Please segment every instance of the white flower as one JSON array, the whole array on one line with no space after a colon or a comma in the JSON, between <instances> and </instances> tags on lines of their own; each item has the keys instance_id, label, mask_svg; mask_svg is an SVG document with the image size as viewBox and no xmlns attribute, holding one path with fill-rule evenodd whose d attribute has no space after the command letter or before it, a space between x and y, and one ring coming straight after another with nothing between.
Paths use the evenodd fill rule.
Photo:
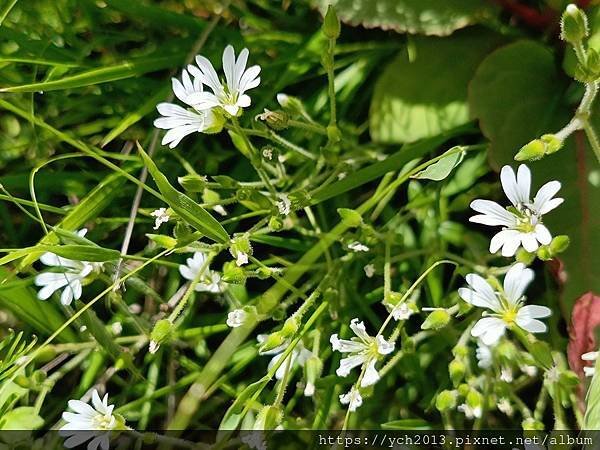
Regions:
<instances>
[{"instance_id":1,"label":"white flower","mask_svg":"<svg viewBox=\"0 0 600 450\"><path fill-rule=\"evenodd\" d=\"M528 252L535 252L540 244L545 245L549 244L552 239L550 232L542 223L542 216L557 207L563 202L563 198L553 198L562 186L559 181L551 181L543 185L538 191L532 202L530 198L531 176L530 170L524 165L520 165L516 176L511 166L504 166L501 171L501 181L504 192L513 205L506 209L497 203L489 200L475 200L470 204L471 208L480 214L473 216L468 220L472 222L493 226L500 226L504 228L491 239L489 251L495 253L502 248L502 255L508 257L513 256L521 245Z\"/></svg>"},{"instance_id":2,"label":"white flower","mask_svg":"<svg viewBox=\"0 0 600 450\"><path fill-rule=\"evenodd\" d=\"M391 313L393 318L397 321L403 320L407 320L414 312L410 307L408 303L402 302L401 304L397 305L392 309Z\"/></svg>"},{"instance_id":3,"label":"white flower","mask_svg":"<svg viewBox=\"0 0 600 450\"><path fill-rule=\"evenodd\" d=\"M226 216L227 214L227 210L221 205L216 205L212 207L212 210L216 212L220 215L222 216Z\"/></svg>"},{"instance_id":4,"label":"white flower","mask_svg":"<svg viewBox=\"0 0 600 450\"><path fill-rule=\"evenodd\" d=\"M363 402L362 396L357 388L354 387L347 393L339 396L340 402L343 404L347 404L350 412L355 412L357 408L361 406Z\"/></svg>"},{"instance_id":5,"label":"white flower","mask_svg":"<svg viewBox=\"0 0 600 450\"><path fill-rule=\"evenodd\" d=\"M368 278L372 278L375 273L375 266L372 264L367 264L369 265L365 265L363 269L365 273L365 274Z\"/></svg>"},{"instance_id":6,"label":"white flower","mask_svg":"<svg viewBox=\"0 0 600 450\"><path fill-rule=\"evenodd\" d=\"M248 255L244 252L238 251L236 257L236 265L239 267L248 263Z\"/></svg>"},{"instance_id":7,"label":"white flower","mask_svg":"<svg viewBox=\"0 0 600 450\"><path fill-rule=\"evenodd\" d=\"M155 224L153 228L154 230L158 230L161 225L161 224L166 223L170 220L170 216L167 213L167 209L163 207L153 211L150 215L155 218Z\"/></svg>"},{"instance_id":8,"label":"white flower","mask_svg":"<svg viewBox=\"0 0 600 450\"><path fill-rule=\"evenodd\" d=\"M462 404L457 407L457 411L458 410L464 413L466 418L469 419L480 418L482 414L482 408L479 406L474 407L470 406L467 404Z\"/></svg>"},{"instance_id":9,"label":"white flower","mask_svg":"<svg viewBox=\"0 0 600 450\"><path fill-rule=\"evenodd\" d=\"M536 376L538 372L538 368L536 366L530 365L524 365L520 367L520 369L522 372L530 377L532 377Z\"/></svg>"},{"instance_id":10,"label":"white flower","mask_svg":"<svg viewBox=\"0 0 600 450\"><path fill-rule=\"evenodd\" d=\"M350 327L357 337L350 340L339 339L337 334L333 334L330 339L333 350L343 353L349 353L349 355L340 361L340 365L336 372L338 376L346 377L352 369L358 366L363 366L364 373L360 385L366 387L375 384L380 378L379 374L375 368L375 364L381 355L386 355L390 353L394 350L395 344L387 341L380 335L372 337L367 334L364 323L355 318L351 322Z\"/></svg>"},{"instance_id":11,"label":"white flower","mask_svg":"<svg viewBox=\"0 0 600 450\"><path fill-rule=\"evenodd\" d=\"M195 57L197 66L191 65L187 68L193 76L202 83L210 88L213 92L195 92L188 97L189 102L197 109L203 110L221 106L229 115L236 116L241 113L241 109L250 106L251 100L245 92L256 87L260 84L260 66L256 65L246 68L249 52L246 48L242 49L236 61L233 47L229 45L224 49L222 60L225 77L225 85L221 82L211 62L206 57L199 55Z\"/></svg>"},{"instance_id":12,"label":"white flower","mask_svg":"<svg viewBox=\"0 0 600 450\"><path fill-rule=\"evenodd\" d=\"M475 274L466 275L466 280L469 285L469 288L460 288L458 292L461 298L474 306L490 309L492 313L480 319L471 330L472 336L480 338L485 345L494 345L503 335L508 326L515 324L521 328L532 333L546 332L547 328L545 324L537 319L551 316L551 310L545 306L531 305L523 306L524 298L524 291L533 279L534 275L533 270L525 268L524 264L518 262L510 268L504 279L503 292L495 292L488 282L480 276Z\"/></svg>"},{"instance_id":13,"label":"white flower","mask_svg":"<svg viewBox=\"0 0 600 450\"><path fill-rule=\"evenodd\" d=\"M505 382L510 383L513 381L513 374L511 369L506 367L502 367L500 375L500 379Z\"/></svg>"},{"instance_id":14,"label":"white flower","mask_svg":"<svg viewBox=\"0 0 600 450\"><path fill-rule=\"evenodd\" d=\"M312 352L305 348L301 341L299 341L294 348L286 360L282 362L275 374L276 379L280 380L284 377L288 363L292 368L296 363L301 367L303 367L308 359L312 356ZM269 370L280 360L290 343L290 341L286 341L281 345L270 350L259 353L262 355L273 355L273 357L269 363L268 368ZM261 344L266 340L268 336L263 334L257 336L257 341Z\"/></svg>"},{"instance_id":15,"label":"white flower","mask_svg":"<svg viewBox=\"0 0 600 450\"><path fill-rule=\"evenodd\" d=\"M581 359L585 361L596 361L598 357L599 353L598 351L592 351L594 352L589 352L582 355L581 354ZM594 376L595 372L595 367L589 367L587 366L583 368L585 376L589 377Z\"/></svg>"},{"instance_id":16,"label":"white flower","mask_svg":"<svg viewBox=\"0 0 600 450\"><path fill-rule=\"evenodd\" d=\"M242 309L237 309L228 313L228 317L226 322L229 327L236 328L242 326L247 318L247 313Z\"/></svg>"},{"instance_id":17,"label":"white flower","mask_svg":"<svg viewBox=\"0 0 600 450\"><path fill-rule=\"evenodd\" d=\"M477 342L476 357L478 361L478 367L485 369L491 367L493 359L492 356L492 348L483 343L480 338Z\"/></svg>"},{"instance_id":18,"label":"white flower","mask_svg":"<svg viewBox=\"0 0 600 450\"><path fill-rule=\"evenodd\" d=\"M354 251L355 252L367 252L369 251L369 247L357 241L348 245L348 247L349 249Z\"/></svg>"},{"instance_id":19,"label":"white flower","mask_svg":"<svg viewBox=\"0 0 600 450\"><path fill-rule=\"evenodd\" d=\"M511 416L513 412L513 408L508 399L504 398L500 398L497 404L497 406L498 410L503 413L509 416Z\"/></svg>"},{"instance_id":20,"label":"white flower","mask_svg":"<svg viewBox=\"0 0 600 450\"><path fill-rule=\"evenodd\" d=\"M192 281L196 279L200 280L195 287L195 291L204 292L218 293L222 291L221 280L220 274L209 269L207 262L207 256L202 252L195 252L192 258L187 258L186 263L188 264L179 266L179 273L186 279Z\"/></svg>"},{"instance_id":21,"label":"white flower","mask_svg":"<svg viewBox=\"0 0 600 450\"><path fill-rule=\"evenodd\" d=\"M281 215L286 216L290 214L291 208L291 202L288 197L288 196L284 194L280 194L280 200L276 202L276 205Z\"/></svg>"},{"instance_id":22,"label":"white flower","mask_svg":"<svg viewBox=\"0 0 600 450\"><path fill-rule=\"evenodd\" d=\"M195 132L199 132L212 133L220 131L223 122L222 118L209 109L203 110L192 110L186 109L178 105L170 103L161 103L157 105L158 112L163 116L154 121L154 126L161 129L169 130L164 136L161 142L162 145L167 145L171 148L176 147L184 137Z\"/></svg>"},{"instance_id":23,"label":"white flower","mask_svg":"<svg viewBox=\"0 0 600 450\"><path fill-rule=\"evenodd\" d=\"M99 433L96 431L108 431L123 427L122 418L118 419L113 413L114 405L108 405L108 394L101 400L97 390L95 388L92 394L92 406L80 400L70 400L68 403L69 408L76 412L63 412L62 417L66 424L60 428L61 435L71 435L65 442L66 448L71 448L79 445L88 440L93 439L87 445L88 450L96 450L99 446L104 450L108 450L109 446L109 433Z\"/></svg>"},{"instance_id":24,"label":"white flower","mask_svg":"<svg viewBox=\"0 0 600 450\"><path fill-rule=\"evenodd\" d=\"M60 300L63 305L70 305L73 299L80 300L82 293L82 280L86 278L94 269L98 265L84 261L77 261L61 257L52 253L48 252L40 256L40 261L47 266L56 267L60 268L61 272L45 272L37 275L34 280L35 285L42 287L39 291L37 296L41 300L46 300L56 291L64 288L61 294ZM83 229L76 233L82 237L86 234L87 230Z\"/></svg>"}]
</instances>

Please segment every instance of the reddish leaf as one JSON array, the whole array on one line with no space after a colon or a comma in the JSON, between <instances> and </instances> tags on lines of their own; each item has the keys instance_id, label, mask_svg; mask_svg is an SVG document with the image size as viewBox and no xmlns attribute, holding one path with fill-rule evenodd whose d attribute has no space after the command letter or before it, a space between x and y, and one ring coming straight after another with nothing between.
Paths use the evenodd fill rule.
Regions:
<instances>
[{"instance_id":1,"label":"reddish leaf","mask_svg":"<svg viewBox=\"0 0 600 450\"><path fill-rule=\"evenodd\" d=\"M580 297L575 303L571 317L571 324L569 332L569 342L567 351L570 368L582 378L584 377L583 368L586 364L580 357L585 353L598 350L598 344L596 341L595 329L600 325L600 296L597 295L590 291Z\"/></svg>"}]
</instances>

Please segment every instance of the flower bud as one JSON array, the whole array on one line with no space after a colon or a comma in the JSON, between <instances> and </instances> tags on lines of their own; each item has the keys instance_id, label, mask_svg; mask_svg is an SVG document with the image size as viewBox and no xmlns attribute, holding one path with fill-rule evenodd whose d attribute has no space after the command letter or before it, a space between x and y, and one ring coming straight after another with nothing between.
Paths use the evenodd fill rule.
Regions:
<instances>
[{"instance_id":1,"label":"flower bud","mask_svg":"<svg viewBox=\"0 0 600 450\"><path fill-rule=\"evenodd\" d=\"M530 253L526 250L522 248L521 248L517 251L516 256L516 261L524 264L527 266L531 264L535 259L536 253Z\"/></svg>"},{"instance_id":2,"label":"flower bud","mask_svg":"<svg viewBox=\"0 0 600 450\"><path fill-rule=\"evenodd\" d=\"M540 139L544 143L545 147L545 153L546 155L554 153L561 149L563 145L563 141L559 139L556 135L552 134L543 134Z\"/></svg>"},{"instance_id":3,"label":"flower bud","mask_svg":"<svg viewBox=\"0 0 600 450\"><path fill-rule=\"evenodd\" d=\"M535 139L522 147L521 148L514 158L516 161L537 160L541 159L545 154L545 147L544 142L539 139Z\"/></svg>"},{"instance_id":4,"label":"flower bud","mask_svg":"<svg viewBox=\"0 0 600 450\"><path fill-rule=\"evenodd\" d=\"M149 349L150 353L155 353L163 342L167 341L171 334L173 330L173 325L168 319L163 319L156 322L151 333Z\"/></svg>"},{"instance_id":5,"label":"flower bud","mask_svg":"<svg viewBox=\"0 0 600 450\"><path fill-rule=\"evenodd\" d=\"M244 284L247 278L245 270L232 261L227 261L223 266L223 275L222 280L227 283L238 284Z\"/></svg>"},{"instance_id":6,"label":"flower bud","mask_svg":"<svg viewBox=\"0 0 600 450\"><path fill-rule=\"evenodd\" d=\"M566 41L572 44L579 44L581 40L588 36L588 23L586 14L574 4L569 4L566 8L562 16L560 25L561 27L561 32L560 36L562 40Z\"/></svg>"},{"instance_id":7,"label":"flower bud","mask_svg":"<svg viewBox=\"0 0 600 450\"><path fill-rule=\"evenodd\" d=\"M242 235L234 238L231 242L229 250L231 255L236 259L236 265L241 266L248 263L248 256L252 255L253 251L248 235Z\"/></svg>"},{"instance_id":8,"label":"flower bud","mask_svg":"<svg viewBox=\"0 0 600 450\"><path fill-rule=\"evenodd\" d=\"M357 227L361 225L363 220L361 214L356 211L352 209L344 208L338 208L337 211L340 216L345 224L350 227Z\"/></svg>"},{"instance_id":9,"label":"flower bud","mask_svg":"<svg viewBox=\"0 0 600 450\"><path fill-rule=\"evenodd\" d=\"M309 357L305 364L305 372L306 384L304 392L304 396L310 397L314 395L315 388L315 384L316 380L320 378L322 373L323 368L323 364L321 360L318 356L313 354L311 357Z\"/></svg>"},{"instance_id":10,"label":"flower bud","mask_svg":"<svg viewBox=\"0 0 600 450\"><path fill-rule=\"evenodd\" d=\"M465 363L458 359L455 359L450 362L448 369L449 371L450 378L454 386L457 387L464 378L466 372L466 368Z\"/></svg>"},{"instance_id":11,"label":"flower bud","mask_svg":"<svg viewBox=\"0 0 600 450\"><path fill-rule=\"evenodd\" d=\"M159 247L164 248L174 248L177 244L177 239L170 236L158 234L153 234L149 233L145 235L153 242L156 243Z\"/></svg>"},{"instance_id":12,"label":"flower bud","mask_svg":"<svg viewBox=\"0 0 600 450\"><path fill-rule=\"evenodd\" d=\"M286 340L280 332L276 332L267 336L267 337L262 344L259 349L259 354L263 354L263 353L274 349L284 344Z\"/></svg>"},{"instance_id":13,"label":"flower bud","mask_svg":"<svg viewBox=\"0 0 600 450\"><path fill-rule=\"evenodd\" d=\"M544 429L544 424L541 422L531 417L528 418L524 419L521 424L522 427L524 431L543 431Z\"/></svg>"},{"instance_id":14,"label":"flower bud","mask_svg":"<svg viewBox=\"0 0 600 450\"><path fill-rule=\"evenodd\" d=\"M324 18L324 22L322 28L325 35L327 37L330 39L336 39L340 36L341 27L339 19L337 16L335 9L332 5L329 5L326 13Z\"/></svg>"},{"instance_id":15,"label":"flower bud","mask_svg":"<svg viewBox=\"0 0 600 450\"><path fill-rule=\"evenodd\" d=\"M255 120L261 120L265 122L269 127L277 131L280 131L288 128L289 118L288 114L284 111L279 110L277 111L272 111L265 108L263 113L259 114L255 117Z\"/></svg>"},{"instance_id":16,"label":"flower bud","mask_svg":"<svg viewBox=\"0 0 600 450\"><path fill-rule=\"evenodd\" d=\"M283 225L283 220L278 216L272 216L269 220L268 227L270 231L279 231L282 229Z\"/></svg>"},{"instance_id":17,"label":"flower bud","mask_svg":"<svg viewBox=\"0 0 600 450\"><path fill-rule=\"evenodd\" d=\"M328 125L326 131L327 129L327 134L329 142L334 144L340 142L341 140L341 133L338 127L334 125Z\"/></svg>"},{"instance_id":18,"label":"flower bud","mask_svg":"<svg viewBox=\"0 0 600 450\"><path fill-rule=\"evenodd\" d=\"M299 319L295 316L290 316L285 322L281 330L280 331L281 335L285 338L290 338L295 335L299 328Z\"/></svg>"},{"instance_id":19,"label":"flower bud","mask_svg":"<svg viewBox=\"0 0 600 450\"><path fill-rule=\"evenodd\" d=\"M450 314L444 309L437 309L430 313L426 320L421 324L421 329L426 330L431 329L438 330L446 326L449 322L451 318Z\"/></svg>"},{"instance_id":20,"label":"flower bud","mask_svg":"<svg viewBox=\"0 0 600 450\"><path fill-rule=\"evenodd\" d=\"M259 412L256 419L254 426L254 430L273 430L279 426L283 417L283 413L279 407L273 405L269 405L263 407Z\"/></svg>"},{"instance_id":21,"label":"flower bud","mask_svg":"<svg viewBox=\"0 0 600 450\"><path fill-rule=\"evenodd\" d=\"M281 107L289 113L295 116L303 115L305 113L305 109L300 99L299 98L282 93L278 93L276 97L278 102Z\"/></svg>"},{"instance_id":22,"label":"flower bud","mask_svg":"<svg viewBox=\"0 0 600 450\"><path fill-rule=\"evenodd\" d=\"M437 395L435 404L438 411L442 412L450 410L456 408L457 398L458 394L457 391L443 390Z\"/></svg>"},{"instance_id":23,"label":"flower bud","mask_svg":"<svg viewBox=\"0 0 600 450\"><path fill-rule=\"evenodd\" d=\"M547 261L552 259L553 257L552 253L548 245L544 245L542 246L541 246L537 249L536 254L539 259L543 261Z\"/></svg>"},{"instance_id":24,"label":"flower bud","mask_svg":"<svg viewBox=\"0 0 600 450\"><path fill-rule=\"evenodd\" d=\"M559 254L565 251L568 247L570 243L569 237L565 235L559 235L554 237L549 245L551 251L553 255Z\"/></svg>"},{"instance_id":25,"label":"flower bud","mask_svg":"<svg viewBox=\"0 0 600 450\"><path fill-rule=\"evenodd\" d=\"M189 174L181 177L178 177L178 181L185 191L190 192L201 192L205 189L207 181L206 177L193 174Z\"/></svg>"}]
</instances>

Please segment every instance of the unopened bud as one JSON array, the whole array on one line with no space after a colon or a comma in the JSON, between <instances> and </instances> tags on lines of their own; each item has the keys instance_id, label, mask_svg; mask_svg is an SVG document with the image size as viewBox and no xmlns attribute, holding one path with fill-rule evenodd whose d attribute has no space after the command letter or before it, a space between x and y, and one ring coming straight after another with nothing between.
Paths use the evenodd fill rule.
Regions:
<instances>
[{"instance_id":1,"label":"unopened bud","mask_svg":"<svg viewBox=\"0 0 600 450\"><path fill-rule=\"evenodd\" d=\"M181 186L188 192L201 192L205 189L207 181L206 177L193 174L189 174L181 177L178 177L178 181Z\"/></svg>"},{"instance_id":2,"label":"unopened bud","mask_svg":"<svg viewBox=\"0 0 600 450\"><path fill-rule=\"evenodd\" d=\"M276 97L278 102L281 107L289 113L295 116L303 115L305 113L305 109L300 99L299 98L282 93L278 93Z\"/></svg>"},{"instance_id":3,"label":"unopened bud","mask_svg":"<svg viewBox=\"0 0 600 450\"><path fill-rule=\"evenodd\" d=\"M277 332L267 335L267 337L263 342L259 349L259 354L263 354L280 346L284 344L286 340L281 333Z\"/></svg>"},{"instance_id":4,"label":"unopened bud","mask_svg":"<svg viewBox=\"0 0 600 450\"><path fill-rule=\"evenodd\" d=\"M268 227L270 231L278 231L282 229L283 225L283 220L278 216L272 216L269 220Z\"/></svg>"},{"instance_id":5,"label":"unopened bud","mask_svg":"<svg viewBox=\"0 0 600 450\"><path fill-rule=\"evenodd\" d=\"M238 284L243 284L246 280L247 276L245 270L232 261L227 261L223 266L223 275L222 280L227 283Z\"/></svg>"},{"instance_id":6,"label":"unopened bud","mask_svg":"<svg viewBox=\"0 0 600 450\"><path fill-rule=\"evenodd\" d=\"M315 384L316 380L320 378L322 373L323 368L323 364L320 358L314 354L310 357L309 357L305 364L305 372L306 384L304 392L305 396L309 397L313 396L315 389Z\"/></svg>"},{"instance_id":7,"label":"unopened bud","mask_svg":"<svg viewBox=\"0 0 600 450\"><path fill-rule=\"evenodd\" d=\"M451 316L445 309L437 309L430 313L426 319L421 326L421 329L426 330L431 329L438 330L444 327L450 322Z\"/></svg>"},{"instance_id":8,"label":"unopened bud","mask_svg":"<svg viewBox=\"0 0 600 450\"><path fill-rule=\"evenodd\" d=\"M565 251L568 247L570 243L569 237L565 235L559 235L554 237L549 245L553 255L559 254Z\"/></svg>"},{"instance_id":9,"label":"unopened bud","mask_svg":"<svg viewBox=\"0 0 600 450\"><path fill-rule=\"evenodd\" d=\"M340 216L345 224L350 227L359 227L362 223L362 216L356 211L352 209L344 208L338 208L337 211Z\"/></svg>"},{"instance_id":10,"label":"unopened bud","mask_svg":"<svg viewBox=\"0 0 600 450\"><path fill-rule=\"evenodd\" d=\"M450 377L454 386L457 387L464 378L466 372L466 368L465 363L458 359L453 359L450 363L448 368Z\"/></svg>"},{"instance_id":11,"label":"unopened bud","mask_svg":"<svg viewBox=\"0 0 600 450\"><path fill-rule=\"evenodd\" d=\"M456 408L457 397L458 393L456 391L444 390L437 395L435 404L437 409L441 412L450 410Z\"/></svg>"},{"instance_id":12,"label":"unopened bud","mask_svg":"<svg viewBox=\"0 0 600 450\"><path fill-rule=\"evenodd\" d=\"M581 42L581 40L588 36L588 23L586 14L574 4L569 4L566 8L561 19L561 33L560 38L572 44L577 44Z\"/></svg>"},{"instance_id":13,"label":"unopened bud","mask_svg":"<svg viewBox=\"0 0 600 450\"><path fill-rule=\"evenodd\" d=\"M332 5L329 5L326 13L324 18L324 22L322 28L325 35L327 37L330 39L336 39L340 36L341 27L339 19L337 16L335 9Z\"/></svg>"},{"instance_id":14,"label":"unopened bud","mask_svg":"<svg viewBox=\"0 0 600 450\"><path fill-rule=\"evenodd\" d=\"M254 426L254 430L273 430L279 426L283 417L283 413L279 407L273 405L269 405L263 407L259 412L256 419Z\"/></svg>"},{"instance_id":15,"label":"unopened bud","mask_svg":"<svg viewBox=\"0 0 600 450\"><path fill-rule=\"evenodd\" d=\"M170 335L173 330L173 325L170 321L166 319L162 319L155 324L150 337L151 341L150 342L149 349L150 353L155 353L163 342L167 341Z\"/></svg>"}]
</instances>

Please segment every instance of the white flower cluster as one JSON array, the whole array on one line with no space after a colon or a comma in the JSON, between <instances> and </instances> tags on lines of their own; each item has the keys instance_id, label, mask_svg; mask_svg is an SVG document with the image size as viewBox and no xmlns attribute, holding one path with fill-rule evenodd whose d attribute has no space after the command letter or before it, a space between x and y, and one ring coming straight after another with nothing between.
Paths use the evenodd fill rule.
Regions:
<instances>
[{"instance_id":1,"label":"white flower cluster","mask_svg":"<svg viewBox=\"0 0 600 450\"><path fill-rule=\"evenodd\" d=\"M225 115L234 116L239 116L243 108L250 106L252 100L245 92L256 87L260 84L260 66L256 65L246 68L249 54L248 49L243 49L236 60L233 47L229 44L223 52L222 65L225 79L221 80L210 61L205 56L197 55L195 59L196 65L190 65L182 71L181 80L173 78L172 83L173 92L178 99L189 107L188 109L172 103L161 103L156 107L162 117L155 120L154 125L159 128L168 130L162 140L162 145L167 145L171 148L176 147L184 137L194 132L211 133L216 133L221 130L225 121ZM210 92L204 90L204 85L209 88Z\"/></svg>"}]
</instances>

